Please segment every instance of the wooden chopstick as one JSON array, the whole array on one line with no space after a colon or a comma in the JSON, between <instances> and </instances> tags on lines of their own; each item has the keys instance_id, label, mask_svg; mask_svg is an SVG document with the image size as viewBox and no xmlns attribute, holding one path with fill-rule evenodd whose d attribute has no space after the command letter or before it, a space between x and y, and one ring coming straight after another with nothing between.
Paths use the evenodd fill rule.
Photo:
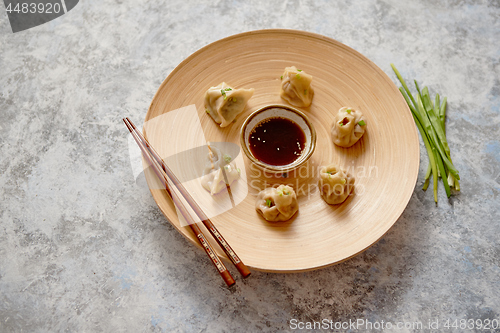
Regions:
<instances>
[{"instance_id":1,"label":"wooden chopstick","mask_svg":"<svg viewBox=\"0 0 500 333\"><path fill-rule=\"evenodd\" d=\"M168 182L172 182L210 232L214 238L244 278L248 277L251 273L217 229L203 211L189 194L175 175L163 161L159 155L144 137L137 129L130 119L125 118L124 121L134 137L149 163L157 167L153 167L158 177L164 184L172 199L175 200L176 192L169 189ZM183 206L185 214L189 216L189 221L185 216L186 221L194 222ZM206 252L213 260L211 253ZM205 245L200 241L203 247L206 249ZM176 200L182 204L178 197ZM190 225L195 225L195 223L189 223ZM205 244L209 244L205 239ZM219 261L221 260L215 255ZM215 266L219 269L219 265Z\"/></svg>"},{"instance_id":2,"label":"wooden chopstick","mask_svg":"<svg viewBox=\"0 0 500 333\"><path fill-rule=\"evenodd\" d=\"M175 175L163 161L159 155L155 150L138 130L129 118L125 118L148 148L150 153L158 164L168 176L199 218L207 228L222 249L244 278L248 277L251 273L250 271L223 237L212 222L206 215Z\"/></svg>"},{"instance_id":3,"label":"wooden chopstick","mask_svg":"<svg viewBox=\"0 0 500 333\"><path fill-rule=\"evenodd\" d=\"M212 247L199 227L193 220L175 191L171 190L168 184L169 180L167 175L164 171L149 154L148 146L151 146L146 141L142 141L135 126L126 117L124 121L141 150L144 157L152 167L159 180L160 180L169 194L175 205L193 231L198 241L209 257L223 279L228 286L234 285L235 281Z\"/></svg>"}]
</instances>

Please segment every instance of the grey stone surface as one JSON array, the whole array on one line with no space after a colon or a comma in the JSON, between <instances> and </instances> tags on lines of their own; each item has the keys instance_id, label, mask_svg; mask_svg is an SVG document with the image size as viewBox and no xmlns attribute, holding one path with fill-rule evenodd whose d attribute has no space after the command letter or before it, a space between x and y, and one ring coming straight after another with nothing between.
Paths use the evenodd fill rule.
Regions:
<instances>
[{"instance_id":1,"label":"grey stone surface","mask_svg":"<svg viewBox=\"0 0 500 333\"><path fill-rule=\"evenodd\" d=\"M292 318L301 322L365 320L375 323L422 322L425 329L412 328L392 329L399 332L431 331L427 327L428 320L439 320L441 332L446 319L500 320L500 211L500 130L500 4L497 0L399 1L395 0L315 1L182 1L82 0L71 12L43 25L13 35L4 8L0 5L0 332L263 332L291 331ZM163 217L147 189L136 185L128 158L127 133L120 118L130 116L137 124L143 120L153 95L164 78L189 54L212 42L235 33L266 28L291 28L319 33L341 41L369 57L396 82L389 65L393 61L406 78L413 78L448 97L448 136L455 163L462 177L462 191L447 201L441 186L438 207L433 202L432 193L421 190L428 159L422 144L419 180L407 208L392 229L371 249L339 265L308 273L274 274L255 271L249 280L238 279L235 289L227 290L202 251L188 243ZM364 327L336 330L349 332L382 331ZM475 329L449 329L462 332Z\"/></svg>"}]
</instances>

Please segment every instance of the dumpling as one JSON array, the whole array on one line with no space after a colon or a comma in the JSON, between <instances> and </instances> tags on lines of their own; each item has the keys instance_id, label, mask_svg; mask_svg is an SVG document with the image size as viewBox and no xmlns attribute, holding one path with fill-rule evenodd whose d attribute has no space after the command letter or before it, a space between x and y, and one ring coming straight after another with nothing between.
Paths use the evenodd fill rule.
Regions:
<instances>
[{"instance_id":1,"label":"dumpling","mask_svg":"<svg viewBox=\"0 0 500 333\"><path fill-rule=\"evenodd\" d=\"M224 82L223 82L217 86L209 88L205 95L205 104L206 112L222 127L226 127L243 111L248 101L252 96L254 92L254 88L248 89L234 89Z\"/></svg>"},{"instance_id":2,"label":"dumpling","mask_svg":"<svg viewBox=\"0 0 500 333\"><path fill-rule=\"evenodd\" d=\"M224 172L227 179L228 186L240 177L240 171L232 160L231 156L227 155L223 155L219 149L213 146L210 146L210 150L208 156L207 155L208 160L203 172L201 180L202 185L212 196L226 189L226 179L225 181Z\"/></svg>"},{"instance_id":3,"label":"dumpling","mask_svg":"<svg viewBox=\"0 0 500 333\"><path fill-rule=\"evenodd\" d=\"M355 178L349 173L341 169L332 163L331 165L321 167L320 172L320 177L318 187L319 187L321 196L326 203L330 204L339 204L346 200L353 190L355 181Z\"/></svg>"},{"instance_id":4,"label":"dumpling","mask_svg":"<svg viewBox=\"0 0 500 333\"><path fill-rule=\"evenodd\" d=\"M294 66L286 67L282 79L281 90L280 94L281 98L285 100L290 104L297 107L307 107L311 104L314 93L313 89L311 85L312 80L312 76L299 69Z\"/></svg>"},{"instance_id":5,"label":"dumpling","mask_svg":"<svg viewBox=\"0 0 500 333\"><path fill-rule=\"evenodd\" d=\"M333 141L337 146L344 147L350 147L356 143L362 136L365 132L367 126L365 120L361 111L348 107L342 107L338 112L331 130Z\"/></svg>"},{"instance_id":6,"label":"dumpling","mask_svg":"<svg viewBox=\"0 0 500 333\"><path fill-rule=\"evenodd\" d=\"M256 206L256 210L268 221L285 221L290 219L299 209L296 194L292 187L285 185L281 185L276 188L273 187L260 191L257 197Z\"/></svg>"}]
</instances>

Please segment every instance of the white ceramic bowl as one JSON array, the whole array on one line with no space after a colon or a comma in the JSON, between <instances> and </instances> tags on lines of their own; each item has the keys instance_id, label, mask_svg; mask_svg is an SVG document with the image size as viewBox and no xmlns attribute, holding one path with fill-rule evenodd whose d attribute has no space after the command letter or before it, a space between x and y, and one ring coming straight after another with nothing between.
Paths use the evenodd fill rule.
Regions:
<instances>
[{"instance_id":1,"label":"white ceramic bowl","mask_svg":"<svg viewBox=\"0 0 500 333\"><path fill-rule=\"evenodd\" d=\"M312 124L306 115L300 111L290 106L276 104L272 104L261 108L250 114L243 124L240 133L240 140L242 149L251 162L267 172L279 173L283 173L291 171L303 165L310 157L315 150L316 142L316 133ZM249 138L252 131L259 123L266 119L279 117L289 119L298 125L305 134L306 142L301 154L296 160L289 164L283 165L271 165L258 160L252 153L249 147Z\"/></svg>"}]
</instances>

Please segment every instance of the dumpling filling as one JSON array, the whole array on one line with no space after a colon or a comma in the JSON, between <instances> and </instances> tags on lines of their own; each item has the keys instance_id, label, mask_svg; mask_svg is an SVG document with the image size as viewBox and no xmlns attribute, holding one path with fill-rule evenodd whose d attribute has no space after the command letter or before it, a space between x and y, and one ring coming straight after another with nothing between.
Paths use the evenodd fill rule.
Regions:
<instances>
[{"instance_id":1,"label":"dumpling filling","mask_svg":"<svg viewBox=\"0 0 500 333\"><path fill-rule=\"evenodd\" d=\"M311 85L312 79L313 77L302 70L298 69L294 66L286 67L281 79L282 79L280 97L292 105L298 107L308 107L312 102L314 91Z\"/></svg>"},{"instance_id":2,"label":"dumpling filling","mask_svg":"<svg viewBox=\"0 0 500 333\"><path fill-rule=\"evenodd\" d=\"M349 107L343 107L338 112L331 130L333 141L337 146L348 148L355 144L362 136L365 132L367 125L362 112Z\"/></svg>"},{"instance_id":3,"label":"dumpling filling","mask_svg":"<svg viewBox=\"0 0 500 333\"><path fill-rule=\"evenodd\" d=\"M327 166L323 166L320 170L320 177L318 185L322 199L329 204L339 204L345 201L352 192L354 188L355 178L350 173L345 171L333 164Z\"/></svg>"},{"instance_id":4,"label":"dumpling filling","mask_svg":"<svg viewBox=\"0 0 500 333\"><path fill-rule=\"evenodd\" d=\"M212 195L222 192L225 189L240 177L240 170L232 160L231 156L222 154L220 150L213 146L209 146L210 150L208 156L208 160L201 179L202 186Z\"/></svg>"},{"instance_id":5,"label":"dumpling filling","mask_svg":"<svg viewBox=\"0 0 500 333\"><path fill-rule=\"evenodd\" d=\"M231 87L224 82L223 82L217 86L209 88L205 95L205 108L207 113L213 118L216 123L220 124L220 127L225 127L231 124L236 117L244 110L248 101L252 96L254 92L254 88L248 89L235 89Z\"/></svg>"},{"instance_id":6,"label":"dumpling filling","mask_svg":"<svg viewBox=\"0 0 500 333\"><path fill-rule=\"evenodd\" d=\"M260 191L257 197L256 206L256 210L268 221L285 221L290 219L299 209L296 194L292 187L285 185L281 185L276 188L273 187Z\"/></svg>"}]
</instances>

